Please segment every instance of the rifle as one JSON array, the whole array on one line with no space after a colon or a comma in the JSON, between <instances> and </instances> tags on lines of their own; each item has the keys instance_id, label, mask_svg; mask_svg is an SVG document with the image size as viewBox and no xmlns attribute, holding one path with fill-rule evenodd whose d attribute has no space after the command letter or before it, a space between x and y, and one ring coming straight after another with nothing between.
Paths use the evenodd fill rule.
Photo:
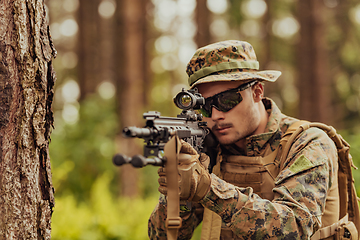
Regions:
<instances>
[{"instance_id":1,"label":"rifle","mask_svg":"<svg viewBox=\"0 0 360 240\"><path fill-rule=\"evenodd\" d=\"M214 152L216 142L213 136L208 129L206 122L202 122L202 115L196 111L205 105L205 100L196 89L186 90L182 89L173 99L176 106L183 111L176 117L162 117L159 112L152 111L144 113L143 116L146 121L146 125L142 128L134 127L124 127L123 134L127 137L136 137L144 139L145 143L144 148L144 155L137 155L130 157L123 154L116 154L113 158L113 163L118 166L131 163L135 168L140 168L148 165L163 166L166 168L167 185L168 190L167 195L168 202L167 205L167 218L166 222L167 232L167 239L171 240L175 240L182 221L179 215L179 203L177 161L177 155L180 151L179 146L180 146L179 139L182 139L190 144L199 154L203 152L210 156L210 163Z\"/></svg>"},{"instance_id":2,"label":"rifle","mask_svg":"<svg viewBox=\"0 0 360 240\"><path fill-rule=\"evenodd\" d=\"M204 141L209 132L209 131L206 127L206 122L202 121L202 115L196 111L202 107L205 103L205 99L198 93L196 87L195 89L185 90L184 89L175 96L173 100L176 106L183 111L176 117L163 117L159 112L153 111L146 112L142 115L146 121L146 126L142 128L131 126L133 127L126 127L122 130L125 137L136 137L144 139L145 142L143 155L137 155L130 157L123 154L116 154L113 158L113 163L118 166L122 166L124 164L131 164L137 168L141 168L147 165L164 166L166 159L163 155L165 144L175 135L187 142L199 153L208 150L204 146Z\"/></svg>"}]
</instances>

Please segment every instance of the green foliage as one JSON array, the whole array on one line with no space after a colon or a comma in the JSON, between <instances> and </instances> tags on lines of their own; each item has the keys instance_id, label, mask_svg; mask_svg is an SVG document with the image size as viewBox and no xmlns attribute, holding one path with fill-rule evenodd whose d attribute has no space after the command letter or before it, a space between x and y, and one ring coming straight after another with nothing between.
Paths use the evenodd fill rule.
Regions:
<instances>
[{"instance_id":1,"label":"green foliage","mask_svg":"<svg viewBox=\"0 0 360 240\"><path fill-rule=\"evenodd\" d=\"M64 195L56 199L56 207L52 219L52 239L57 240L79 239L94 240L119 239L133 240L148 239L147 234L147 222L149 217L157 202L157 197L142 199L138 198L134 199L121 198L115 199L109 187L110 183L113 178L113 174L109 170L97 178L92 187L90 193L90 197L89 201L78 203L73 195Z\"/></svg>"},{"instance_id":2,"label":"green foliage","mask_svg":"<svg viewBox=\"0 0 360 240\"><path fill-rule=\"evenodd\" d=\"M350 145L350 152L352 156L353 160L354 163L356 167L360 167L360 134L355 132L351 133L345 132L341 132L341 133L344 138ZM358 196L360 196L360 169L355 170L354 168L353 171L353 176L355 180L355 184Z\"/></svg>"},{"instance_id":3,"label":"green foliage","mask_svg":"<svg viewBox=\"0 0 360 240\"><path fill-rule=\"evenodd\" d=\"M60 117L56 118L56 127L52 135L52 141L50 145L50 155L52 163L53 182L55 189L55 198L56 202L52 222L52 239L71 239L147 239L147 221L157 202L158 197L157 186L157 168L151 167L140 169L140 187L145 197L136 199L118 198L119 182L116 173L119 169L112 164L112 157L115 153L115 137L117 133L118 123L115 108L114 100L105 100L94 94L81 103L79 113L79 121L74 124L65 124Z\"/></svg>"},{"instance_id":4,"label":"green foliage","mask_svg":"<svg viewBox=\"0 0 360 240\"><path fill-rule=\"evenodd\" d=\"M101 175L104 171L117 171L112 162L112 157L115 152L115 138L118 126L117 117L115 111L115 107L114 100L105 100L95 95L82 102L79 113L79 121L72 125L63 123L60 118L55 118L55 129L52 135L52 140L50 146L50 155L52 163L53 175L53 181L57 196L65 194L74 194L77 199L87 199L90 189L97 177Z\"/></svg>"}]
</instances>

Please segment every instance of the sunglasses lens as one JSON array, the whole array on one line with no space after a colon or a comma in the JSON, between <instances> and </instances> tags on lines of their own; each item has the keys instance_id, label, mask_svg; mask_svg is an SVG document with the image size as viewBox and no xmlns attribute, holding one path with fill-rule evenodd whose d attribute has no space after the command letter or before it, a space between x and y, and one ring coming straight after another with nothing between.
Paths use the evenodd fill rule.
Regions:
<instances>
[{"instance_id":1,"label":"sunglasses lens","mask_svg":"<svg viewBox=\"0 0 360 240\"><path fill-rule=\"evenodd\" d=\"M213 100L212 98L207 98L209 99L205 99L205 104L200 110L200 111L204 117L211 117L212 108Z\"/></svg>"},{"instance_id":2,"label":"sunglasses lens","mask_svg":"<svg viewBox=\"0 0 360 240\"><path fill-rule=\"evenodd\" d=\"M203 116L208 118L211 117L211 112L209 111L207 111L204 107L200 109L200 111Z\"/></svg>"},{"instance_id":3,"label":"sunglasses lens","mask_svg":"<svg viewBox=\"0 0 360 240\"><path fill-rule=\"evenodd\" d=\"M241 102L243 99L238 89L232 89L218 94L205 100L205 104L200 110L203 116L208 118L211 117L212 113L212 107L214 107L218 110L223 112L227 112L229 111Z\"/></svg>"},{"instance_id":4,"label":"sunglasses lens","mask_svg":"<svg viewBox=\"0 0 360 240\"><path fill-rule=\"evenodd\" d=\"M224 92L224 93L219 95L218 97L217 106L220 111L227 112L229 111L237 105L242 101L242 97L240 93L238 92L232 92L228 91L230 92Z\"/></svg>"}]
</instances>

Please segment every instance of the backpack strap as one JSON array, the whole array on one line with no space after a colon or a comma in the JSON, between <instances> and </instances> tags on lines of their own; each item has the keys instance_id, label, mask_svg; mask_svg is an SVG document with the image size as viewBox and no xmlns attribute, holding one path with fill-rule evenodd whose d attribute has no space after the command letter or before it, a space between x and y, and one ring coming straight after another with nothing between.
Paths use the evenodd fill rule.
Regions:
<instances>
[{"instance_id":1,"label":"backpack strap","mask_svg":"<svg viewBox=\"0 0 360 240\"><path fill-rule=\"evenodd\" d=\"M311 123L310 122L301 120L296 122L291 125L290 126L285 133L280 142L280 145L283 146L283 147L280 159L279 158L279 163L283 163L288 155L289 152L291 147L294 142L295 138L301 133L309 128Z\"/></svg>"},{"instance_id":2,"label":"backpack strap","mask_svg":"<svg viewBox=\"0 0 360 240\"><path fill-rule=\"evenodd\" d=\"M329 237L335 235L340 226L348 222L348 214L346 214L343 218L336 222L331 225L321 228L317 231L315 232L313 236L311 236L311 240L315 240L324 239ZM358 238L353 238L356 239Z\"/></svg>"}]
</instances>

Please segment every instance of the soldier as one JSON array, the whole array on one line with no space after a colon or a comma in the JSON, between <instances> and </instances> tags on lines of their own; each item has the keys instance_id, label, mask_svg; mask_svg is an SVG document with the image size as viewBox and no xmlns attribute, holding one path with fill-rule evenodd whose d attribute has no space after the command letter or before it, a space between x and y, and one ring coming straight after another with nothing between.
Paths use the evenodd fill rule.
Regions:
<instances>
[{"instance_id":1,"label":"soldier","mask_svg":"<svg viewBox=\"0 0 360 240\"><path fill-rule=\"evenodd\" d=\"M211 174L207 171L208 157L203 155L199 156L189 144L182 142L181 153L192 157L191 163L179 164L179 173L193 168L191 180L192 184L188 194L184 194L185 190L181 188L182 177L179 178L181 202L180 215L183 224L179 230L178 239L191 239L194 230L203 220L202 239L219 239L218 233L221 239L309 239L318 229L335 223L339 218L337 176L338 167L336 146L326 133L317 128L310 128L303 132L293 143L288 154L282 158L283 143L281 142L289 127L300 120L282 114L274 101L264 96L264 82L274 82L282 73L278 71L258 71L259 67L253 47L249 43L241 41L223 41L198 49L187 66L190 88L197 88L207 102L201 111L209 128L218 141L216 162L210 166ZM149 239L167 239L165 226L167 202L164 169L159 168L160 195L159 202L149 219Z\"/></svg>"}]
</instances>

